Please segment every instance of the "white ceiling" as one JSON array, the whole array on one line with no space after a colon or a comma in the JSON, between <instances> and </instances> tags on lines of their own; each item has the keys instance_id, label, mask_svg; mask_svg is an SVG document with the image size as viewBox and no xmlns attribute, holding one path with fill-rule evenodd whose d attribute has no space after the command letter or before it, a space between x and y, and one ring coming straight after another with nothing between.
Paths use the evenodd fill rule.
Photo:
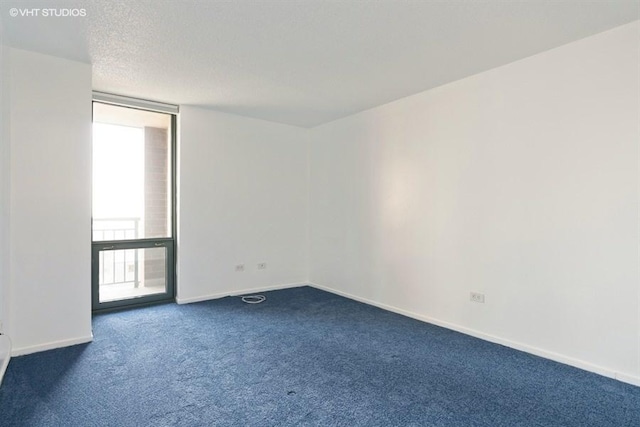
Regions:
<instances>
[{"instance_id":1,"label":"white ceiling","mask_svg":"<svg viewBox=\"0 0 640 427\"><path fill-rule=\"evenodd\" d=\"M310 127L358 112L550 49L599 32L640 19L640 2L636 0L484 0L435 1L431 0L266 0L182 1L178 0L12 1L3 0L0 11L4 44L93 64L93 80L95 90L179 104L191 104L226 112L299 126ZM85 8L87 17L10 16L10 8Z\"/></svg>"}]
</instances>

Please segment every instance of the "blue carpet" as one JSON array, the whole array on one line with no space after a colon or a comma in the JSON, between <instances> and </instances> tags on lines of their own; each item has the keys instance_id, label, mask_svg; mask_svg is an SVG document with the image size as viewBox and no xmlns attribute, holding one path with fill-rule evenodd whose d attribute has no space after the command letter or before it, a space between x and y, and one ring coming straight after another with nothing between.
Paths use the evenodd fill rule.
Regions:
<instances>
[{"instance_id":1,"label":"blue carpet","mask_svg":"<svg viewBox=\"0 0 640 427\"><path fill-rule=\"evenodd\" d=\"M0 391L0 426L511 426L640 426L640 388L616 381L401 316L311 288L306 287L266 293L268 301L255 305L243 304L238 297L180 306L171 304L95 316L93 343L13 358Z\"/></svg>"}]
</instances>

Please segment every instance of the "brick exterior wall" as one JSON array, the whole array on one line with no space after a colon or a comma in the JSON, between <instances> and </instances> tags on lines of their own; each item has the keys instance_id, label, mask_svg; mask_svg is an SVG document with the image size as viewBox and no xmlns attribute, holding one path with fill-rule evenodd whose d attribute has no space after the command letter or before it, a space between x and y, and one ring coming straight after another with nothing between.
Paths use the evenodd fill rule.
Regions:
<instances>
[{"instance_id":1,"label":"brick exterior wall","mask_svg":"<svg viewBox=\"0 0 640 427\"><path fill-rule=\"evenodd\" d=\"M145 127L145 205L144 238L165 237L170 236L169 223L169 208L170 204L168 186L168 180L170 168L169 155L170 151L168 133L167 129ZM158 279L165 277L165 258L158 259L156 251L146 251L144 266L145 276L145 281L150 281L149 286Z\"/></svg>"}]
</instances>

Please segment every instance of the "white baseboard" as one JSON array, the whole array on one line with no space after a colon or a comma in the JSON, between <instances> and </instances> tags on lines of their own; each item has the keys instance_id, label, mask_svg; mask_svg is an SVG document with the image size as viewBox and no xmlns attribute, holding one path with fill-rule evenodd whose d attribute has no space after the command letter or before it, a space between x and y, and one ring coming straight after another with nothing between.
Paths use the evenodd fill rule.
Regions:
<instances>
[{"instance_id":1,"label":"white baseboard","mask_svg":"<svg viewBox=\"0 0 640 427\"><path fill-rule=\"evenodd\" d=\"M634 385L640 387L640 377L638 376L631 375L619 373L617 373L615 379L619 380L619 381Z\"/></svg>"},{"instance_id":2,"label":"white baseboard","mask_svg":"<svg viewBox=\"0 0 640 427\"><path fill-rule=\"evenodd\" d=\"M11 342L10 338L6 335L0 335L0 386L1 386L3 378L11 358Z\"/></svg>"},{"instance_id":3,"label":"white baseboard","mask_svg":"<svg viewBox=\"0 0 640 427\"><path fill-rule=\"evenodd\" d=\"M38 352L60 348L74 345L87 343L93 341L93 335L81 337L70 339L51 342L36 345L13 348L11 353L13 357L25 355Z\"/></svg>"},{"instance_id":4,"label":"white baseboard","mask_svg":"<svg viewBox=\"0 0 640 427\"><path fill-rule=\"evenodd\" d=\"M282 284L239 290L235 290L194 297L184 298L177 297L175 301L179 304L185 304L210 300L233 296L245 295L259 292L263 292L307 286L308 286L308 283L298 283Z\"/></svg>"},{"instance_id":5,"label":"white baseboard","mask_svg":"<svg viewBox=\"0 0 640 427\"><path fill-rule=\"evenodd\" d=\"M571 366L630 384L640 386L640 377L628 374L617 372L611 369L542 349L528 345L481 332L473 329L419 314L357 296L322 285L310 282L309 286L345 297L357 301L428 323L436 325L494 343L498 344Z\"/></svg>"}]
</instances>

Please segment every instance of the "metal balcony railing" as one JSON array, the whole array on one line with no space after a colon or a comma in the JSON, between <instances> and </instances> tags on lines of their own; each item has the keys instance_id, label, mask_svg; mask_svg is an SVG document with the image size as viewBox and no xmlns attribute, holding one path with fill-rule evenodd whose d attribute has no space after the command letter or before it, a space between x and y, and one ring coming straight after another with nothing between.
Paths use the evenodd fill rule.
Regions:
<instances>
[{"instance_id":1,"label":"metal balcony railing","mask_svg":"<svg viewBox=\"0 0 640 427\"><path fill-rule=\"evenodd\" d=\"M99 257L99 285L118 285L131 283L136 288L140 285L140 271L138 249L118 249L110 250L106 249L98 251ZM130 218L93 218L93 242L105 242L117 240L131 240L139 237L139 232L140 218L128 217Z\"/></svg>"}]
</instances>

